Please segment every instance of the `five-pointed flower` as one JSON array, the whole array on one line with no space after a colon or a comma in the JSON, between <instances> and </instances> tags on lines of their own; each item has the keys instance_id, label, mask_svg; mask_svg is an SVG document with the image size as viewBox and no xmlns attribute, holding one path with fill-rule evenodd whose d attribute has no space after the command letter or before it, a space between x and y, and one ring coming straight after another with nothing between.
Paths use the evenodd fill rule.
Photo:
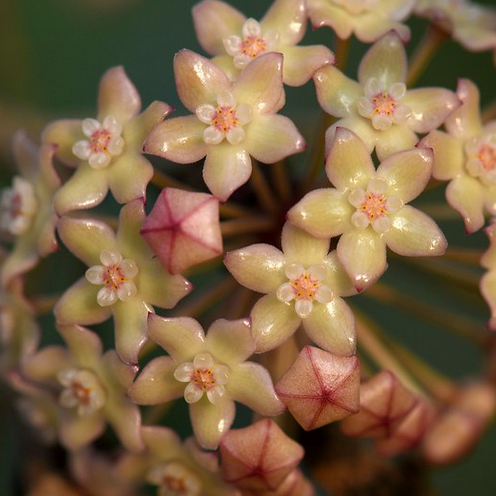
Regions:
<instances>
[{"instance_id":1,"label":"five-pointed flower","mask_svg":"<svg viewBox=\"0 0 496 496\"><path fill-rule=\"evenodd\" d=\"M17 276L25 273L33 268L38 262L41 257L45 257L56 250L58 246L55 234L55 229L57 218L53 210L52 204L53 196L61 184L53 165L54 146L49 145L37 146L22 132L18 132L14 138L14 155L21 175L14 177L12 187L3 189L0 194L0 230L4 236L11 236L13 240L13 247L1 264L0 275L2 285L7 286Z\"/></svg>"},{"instance_id":2,"label":"five-pointed flower","mask_svg":"<svg viewBox=\"0 0 496 496\"><path fill-rule=\"evenodd\" d=\"M496 11L493 6L484 5L466 0L418 0L415 9L415 14L428 19L439 28L447 33L455 40L468 50L476 52L493 49L496 63Z\"/></svg>"},{"instance_id":3,"label":"five-pointed flower","mask_svg":"<svg viewBox=\"0 0 496 496\"><path fill-rule=\"evenodd\" d=\"M315 236L325 238L341 235L337 245L337 256L358 290L362 290L380 277L386 268L386 246L402 256L435 256L444 254L447 243L443 234L435 222L423 212L406 204L418 196L424 189L430 178L433 158L431 149L416 148L394 154L381 163L376 170L366 145L361 139L348 129L338 127L326 163L326 174L335 188L318 189L309 193L288 211L288 220Z\"/></svg>"},{"instance_id":4,"label":"five-pointed flower","mask_svg":"<svg viewBox=\"0 0 496 496\"><path fill-rule=\"evenodd\" d=\"M278 415L284 410L284 406L277 397L268 371L260 365L246 360L253 353L255 348L247 320L228 321L221 318L212 324L206 335L198 322L190 317L164 318L150 313L148 329L150 338L166 350L170 356L162 356L154 359L146 365L129 391L131 398L139 404L160 404L183 396L188 405L194 433L201 446L207 449L215 449L234 421L235 408L234 401L239 401L264 416Z\"/></svg>"},{"instance_id":5,"label":"five-pointed flower","mask_svg":"<svg viewBox=\"0 0 496 496\"><path fill-rule=\"evenodd\" d=\"M156 124L163 120L172 110L170 106L162 102L155 101L140 115L141 101L136 89L120 66L109 69L102 78L99 89L97 119L89 118L82 120L62 120L51 123L43 132L43 142L57 144L57 156L64 162L73 167L77 167L74 173L57 193L54 199L54 207L58 214L62 215L72 210L91 208L101 203L107 195L109 189L116 200L122 204L146 196L146 187L153 175L153 167L142 154L142 146L146 136Z\"/></svg>"},{"instance_id":6,"label":"five-pointed flower","mask_svg":"<svg viewBox=\"0 0 496 496\"><path fill-rule=\"evenodd\" d=\"M103 221L65 216L60 219L58 229L60 237L69 250L89 267L85 275L65 292L59 300L55 308L56 319L59 323L88 325L102 322L114 315L115 343L118 354L126 363L137 364L140 349L147 339L147 317L149 312L153 312L153 306L164 308L171 308L192 289L191 284L180 275L170 275L164 268L139 234L145 216L143 200L139 199L122 207L119 219L119 227L116 233Z\"/></svg>"},{"instance_id":7,"label":"five-pointed flower","mask_svg":"<svg viewBox=\"0 0 496 496\"><path fill-rule=\"evenodd\" d=\"M226 3L216 0L204 0L193 7L193 19L198 40L205 51L215 57L211 60L221 67L234 79L238 76L239 72L258 56L271 51L282 53L284 57L283 74L283 83L293 86L300 86L307 82L318 68L325 64L334 62L334 57L331 51L323 45L305 46L296 46L302 39L306 31L307 16L305 0L276 0L260 22L252 18L247 19L241 12Z\"/></svg>"},{"instance_id":8,"label":"five-pointed flower","mask_svg":"<svg viewBox=\"0 0 496 496\"><path fill-rule=\"evenodd\" d=\"M356 345L354 318L350 309L341 297L356 293L353 286L338 260L335 251L329 253L330 244L328 239L319 239L287 223L282 230L282 251L271 245L265 244L257 244L227 253L225 259L225 265L238 282L251 290L266 294L254 306L251 312L252 334L255 340L257 352L264 352L275 348L288 339L302 323L310 339L323 348L341 355L350 355L354 353Z\"/></svg>"},{"instance_id":9,"label":"five-pointed flower","mask_svg":"<svg viewBox=\"0 0 496 496\"><path fill-rule=\"evenodd\" d=\"M463 216L466 230L470 233L479 230L484 224L484 212L496 216L496 120L483 126L479 110L479 92L476 86L470 81L466 79L459 79L457 94L463 104L447 118L445 125L447 132L434 130L421 141L419 146L431 147L434 151L435 157L432 174L437 179L450 181L446 190L446 197L449 204Z\"/></svg>"},{"instance_id":10,"label":"five-pointed flower","mask_svg":"<svg viewBox=\"0 0 496 496\"><path fill-rule=\"evenodd\" d=\"M131 385L137 369L123 363L113 349L103 354L101 339L93 332L80 326L60 326L59 330L68 347L52 346L41 349L23 363L23 375L25 379L55 394L54 400L58 403L58 433L61 443L70 450L76 450L87 445L102 434L107 423L111 425L125 447L131 451L140 451L143 447L140 430L141 426L141 417L139 407L132 402L126 394L127 388Z\"/></svg>"},{"instance_id":11,"label":"five-pointed flower","mask_svg":"<svg viewBox=\"0 0 496 496\"><path fill-rule=\"evenodd\" d=\"M415 4L415 0L307 0L309 16L314 28L319 28L325 26L330 26L340 39L348 39L353 33L361 41L367 43L373 42L386 33L393 30L397 32L401 39L406 42L410 39L410 31L408 27L400 22L408 17Z\"/></svg>"},{"instance_id":12,"label":"five-pointed flower","mask_svg":"<svg viewBox=\"0 0 496 496\"><path fill-rule=\"evenodd\" d=\"M170 119L156 126L147 139L144 146L146 152L183 164L197 162L206 156L203 171L203 178L210 191L222 201L226 200L232 193L250 178L252 167L251 157L265 163L273 163L289 155L302 151L305 146L304 140L290 119L277 114L284 104L284 91L282 81L282 54L268 53L255 59L242 73L235 83L231 83L227 75L211 61L189 50L182 50L175 56L174 65L177 90L182 102L194 115Z\"/></svg>"},{"instance_id":13,"label":"five-pointed flower","mask_svg":"<svg viewBox=\"0 0 496 496\"><path fill-rule=\"evenodd\" d=\"M365 143L370 153L374 148L381 161L393 153L414 147L418 140L417 133L426 133L440 126L453 109L459 104L458 98L452 91L442 88L420 88L407 90L405 84L407 65L406 53L402 42L396 33L388 33L377 41L368 51L360 62L358 73L358 82L347 77L332 65L328 65L317 71L314 78L319 103L326 112L338 118L338 121L329 128L326 134L326 148L328 152L336 127L346 127L356 133Z\"/></svg>"}]
</instances>

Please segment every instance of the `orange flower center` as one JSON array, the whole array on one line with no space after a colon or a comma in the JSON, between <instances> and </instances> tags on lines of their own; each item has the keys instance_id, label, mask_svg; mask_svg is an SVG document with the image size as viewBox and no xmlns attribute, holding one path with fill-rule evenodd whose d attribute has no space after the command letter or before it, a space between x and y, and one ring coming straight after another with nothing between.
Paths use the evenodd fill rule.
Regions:
<instances>
[{"instance_id":1,"label":"orange flower center","mask_svg":"<svg viewBox=\"0 0 496 496\"><path fill-rule=\"evenodd\" d=\"M240 125L236 115L235 108L227 106L218 106L216 110L211 124L221 131L225 133L231 129L235 127Z\"/></svg>"},{"instance_id":2,"label":"orange flower center","mask_svg":"<svg viewBox=\"0 0 496 496\"><path fill-rule=\"evenodd\" d=\"M112 138L112 134L108 129L102 128L104 129L99 129L95 131L91 134L89 142L90 144L90 148L92 153L105 153L110 154L108 147L110 142Z\"/></svg>"},{"instance_id":3,"label":"orange flower center","mask_svg":"<svg viewBox=\"0 0 496 496\"><path fill-rule=\"evenodd\" d=\"M476 155L485 171L490 171L496 168L496 155L495 151L493 147L487 144L483 144Z\"/></svg>"},{"instance_id":4,"label":"orange flower center","mask_svg":"<svg viewBox=\"0 0 496 496\"><path fill-rule=\"evenodd\" d=\"M242 40L241 47L241 53L248 57L252 58L256 58L260 54L264 52L267 48L267 44L264 38L255 35L251 35L246 37Z\"/></svg>"},{"instance_id":5,"label":"orange flower center","mask_svg":"<svg viewBox=\"0 0 496 496\"><path fill-rule=\"evenodd\" d=\"M378 114L392 116L396 108L396 103L389 93L384 91L384 92L378 94L372 97L372 102L374 110L373 111L374 114Z\"/></svg>"},{"instance_id":6,"label":"orange flower center","mask_svg":"<svg viewBox=\"0 0 496 496\"><path fill-rule=\"evenodd\" d=\"M372 221L376 219L384 216L388 213L386 204L387 200L386 196L383 194L375 194L367 191L365 201L356 209L363 212L367 215L369 220Z\"/></svg>"},{"instance_id":7,"label":"orange flower center","mask_svg":"<svg viewBox=\"0 0 496 496\"><path fill-rule=\"evenodd\" d=\"M295 295L295 299L304 299L313 301L315 297L315 294L321 283L320 281L314 278L305 270L298 279L289 280Z\"/></svg>"}]
</instances>

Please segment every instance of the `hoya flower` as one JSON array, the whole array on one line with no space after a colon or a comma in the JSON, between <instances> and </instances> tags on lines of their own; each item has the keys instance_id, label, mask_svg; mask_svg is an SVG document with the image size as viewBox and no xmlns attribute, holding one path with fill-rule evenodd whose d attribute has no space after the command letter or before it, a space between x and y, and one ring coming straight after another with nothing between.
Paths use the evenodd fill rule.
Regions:
<instances>
[{"instance_id":1,"label":"hoya flower","mask_svg":"<svg viewBox=\"0 0 496 496\"><path fill-rule=\"evenodd\" d=\"M418 16L427 18L439 28L447 33L455 40L468 50L476 52L487 50L494 50L496 55L496 11L493 6L479 4L468 0L418 0L415 8L415 12Z\"/></svg>"},{"instance_id":2,"label":"hoya flower","mask_svg":"<svg viewBox=\"0 0 496 496\"><path fill-rule=\"evenodd\" d=\"M314 28L326 26L330 27L340 39L348 39L353 33L361 41L367 43L373 42L386 33L392 30L396 31L403 41L407 42L410 38L410 30L402 21L408 18L417 0L307 0L309 16Z\"/></svg>"},{"instance_id":3,"label":"hoya flower","mask_svg":"<svg viewBox=\"0 0 496 496\"><path fill-rule=\"evenodd\" d=\"M356 338L353 314L341 296L348 296L356 292L338 260L335 251L329 253L330 243L325 239L319 239L287 223L283 228L281 241L282 251L271 245L265 244L257 244L227 253L225 257L225 265L238 282L251 290L266 294L254 306L251 312L252 334L256 343L256 352L263 352L276 348L290 337L301 324L310 338L321 347L339 354L350 355L354 353L356 345Z\"/></svg>"},{"instance_id":4,"label":"hoya flower","mask_svg":"<svg viewBox=\"0 0 496 496\"><path fill-rule=\"evenodd\" d=\"M146 136L156 124L163 120L171 111L171 107L162 102L153 102L144 112L140 113L141 105L139 94L121 66L109 69L103 76L99 88L97 117L80 120L61 120L48 125L43 134L43 142L57 144L57 156L64 162L77 169L69 179L57 193L54 200L54 206L59 216L73 210L90 208L102 203L109 190L119 203L127 203L138 198L145 198L147 185L153 175L153 167L142 154L142 146Z\"/></svg>"},{"instance_id":5,"label":"hoya flower","mask_svg":"<svg viewBox=\"0 0 496 496\"><path fill-rule=\"evenodd\" d=\"M288 212L288 220L316 237L327 238L341 235L337 245L337 256L358 290L362 290L379 278L386 269L386 247L403 256L435 256L444 254L447 244L445 237L435 222L424 213L407 204L422 192L430 178L433 158L431 149L417 148L396 153L382 162L376 170L366 144L349 129L337 128L326 162L326 175L336 188L324 188L310 192Z\"/></svg>"},{"instance_id":6,"label":"hoya flower","mask_svg":"<svg viewBox=\"0 0 496 496\"><path fill-rule=\"evenodd\" d=\"M301 86L311 78L316 69L327 63L334 63L334 54L323 45L305 46L296 46L302 39L306 31L307 17L305 0L276 0L265 15L259 22L252 18L247 19L243 14L229 4L216 0L204 0L193 7L193 17L196 34L203 49L208 53L215 56L212 61L221 67L234 79L253 60L259 56L268 52L278 52L284 55L283 74L283 82L291 86Z\"/></svg>"},{"instance_id":7,"label":"hoya flower","mask_svg":"<svg viewBox=\"0 0 496 496\"><path fill-rule=\"evenodd\" d=\"M144 221L141 231L142 235L167 270L172 274L180 273L192 266L218 256L223 252L222 243L222 237L219 220L219 200L210 194L185 191L173 188L165 188L160 193L151 211Z\"/></svg>"},{"instance_id":8,"label":"hoya flower","mask_svg":"<svg viewBox=\"0 0 496 496\"><path fill-rule=\"evenodd\" d=\"M194 163L206 157L203 170L203 178L210 191L222 201L226 200L232 193L250 178L252 167L251 157L265 163L273 163L289 155L302 151L305 147L304 140L290 119L277 114L284 104L284 91L282 81L282 54L270 53L256 58L242 73L235 83L231 83L227 75L211 61L188 50L182 50L174 58L174 69L178 94L183 103L194 115L170 119L156 126L147 139L144 146L146 152L183 164Z\"/></svg>"},{"instance_id":9,"label":"hoya flower","mask_svg":"<svg viewBox=\"0 0 496 496\"><path fill-rule=\"evenodd\" d=\"M131 451L139 451L143 448L140 431L141 419L139 408L127 396L127 388L131 385L137 369L124 364L113 349L103 354L102 344L97 335L88 329L77 326L60 326L59 330L68 347L50 346L42 349L25 361L23 368L23 374L26 380L46 390L53 392L53 399L58 405L58 437L62 444L70 450L76 450L87 445L100 436L108 423L113 429L125 447Z\"/></svg>"},{"instance_id":10,"label":"hoya flower","mask_svg":"<svg viewBox=\"0 0 496 496\"><path fill-rule=\"evenodd\" d=\"M125 363L136 364L139 351L147 339L147 317L149 312L153 312L153 306L164 308L171 308L192 289L191 284L180 275L170 275L164 268L140 235L140 231L145 217L143 200L139 199L122 207L119 218L119 226L116 234L105 222L89 218L62 217L59 222L58 231L63 242L71 252L88 266L85 276L79 280L66 291L59 300L55 308L55 315L58 323L88 325L102 322L113 316L116 350Z\"/></svg>"},{"instance_id":11,"label":"hoya flower","mask_svg":"<svg viewBox=\"0 0 496 496\"><path fill-rule=\"evenodd\" d=\"M200 445L207 449L216 449L223 437L228 431L234 419L235 411L234 401L239 401L263 416L273 416L282 413L284 406L276 395L269 372L260 365L246 360L255 351L248 320L228 321L221 318L212 324L206 335L199 323L190 317L164 318L150 313L148 330L150 338L159 344L170 355L157 357L146 365L130 389L130 396L137 404L159 404L183 397L188 404L194 433Z\"/></svg>"},{"instance_id":12,"label":"hoya flower","mask_svg":"<svg viewBox=\"0 0 496 496\"><path fill-rule=\"evenodd\" d=\"M234 486L224 481L219 469L218 454L213 452L206 452L200 449L194 438L189 438L182 442L178 435L172 430L166 427L146 426L142 428L142 437L147 450L147 468L144 478L151 484L159 488L158 495L171 496L237 496L238 494Z\"/></svg>"},{"instance_id":13,"label":"hoya flower","mask_svg":"<svg viewBox=\"0 0 496 496\"><path fill-rule=\"evenodd\" d=\"M13 278L30 270L38 263L40 257L44 257L57 250L58 246L55 234L55 227L57 219L52 206L53 196L61 184L53 165L54 146L49 145L37 146L22 132L18 132L14 138L14 155L19 169L20 175L14 177L12 187L0 190L0 230L4 236L12 238L12 248L10 252L0 265L1 283L5 286L9 285Z\"/></svg>"},{"instance_id":14,"label":"hoya flower","mask_svg":"<svg viewBox=\"0 0 496 496\"><path fill-rule=\"evenodd\" d=\"M467 232L471 233L480 229L484 224L484 214L496 215L496 121L483 125L480 115L479 106L479 92L476 85L467 79L459 79L457 94L462 103L448 118L445 123L446 132L434 130L422 140L419 146L425 146L433 149L435 156L433 168L433 176L440 180L449 181L446 191L446 197L449 204L462 215Z\"/></svg>"},{"instance_id":15,"label":"hoya flower","mask_svg":"<svg viewBox=\"0 0 496 496\"><path fill-rule=\"evenodd\" d=\"M326 134L326 151L328 151L337 127L345 127L356 133L365 143L369 152L375 149L380 161L394 153L414 147L418 140L417 134L424 134L440 126L453 109L458 106L459 100L453 92L442 88L420 88L407 90L405 83L407 68L406 52L401 39L393 32L382 37L369 49L361 61L358 70L358 82L350 79L333 66L328 65L317 71L314 78L319 103L326 112L338 118L337 122L329 128Z\"/></svg>"}]
</instances>

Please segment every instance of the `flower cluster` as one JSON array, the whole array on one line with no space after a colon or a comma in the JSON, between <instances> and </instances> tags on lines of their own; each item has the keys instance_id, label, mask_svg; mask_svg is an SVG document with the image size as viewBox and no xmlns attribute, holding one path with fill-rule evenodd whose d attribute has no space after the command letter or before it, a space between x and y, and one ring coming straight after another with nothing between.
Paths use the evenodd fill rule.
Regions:
<instances>
[{"instance_id":1,"label":"flower cluster","mask_svg":"<svg viewBox=\"0 0 496 496\"><path fill-rule=\"evenodd\" d=\"M300 467L306 433L339 421L345 438L373 438L367 449L385 458L412 451L434 466L461 459L476 443L496 410L496 373L492 367L474 382L461 385L437 372L380 328L363 299L417 312L439 321L487 349L496 349L492 331L458 326L433 306L417 305L390 286L388 261L442 275L454 271L435 260L447 253L449 261L463 259L487 269L479 288L491 311L490 329L496 328L496 120L481 111L477 84L461 76L455 89L415 86L417 63L432 46L410 58L404 45L410 38L409 18L415 14L432 19L432 28L476 51L496 48L495 13L461 1L365 0L276 0L259 21L218 0L203 0L192 8L192 21L203 55L183 47L172 61L177 93L189 115L174 116L170 105L156 100L143 111L138 90L120 65L105 72L100 82L96 114L80 119L61 119L45 125L37 145L21 131L13 139L18 172L0 194L0 341L0 374L14 391L19 409L47 443L60 444L66 452L71 475L91 496L139 495L145 485L155 486L159 496L312 496L314 485ZM298 87L311 84L325 123L308 143L286 110L286 86ZM452 251L435 215L450 208L448 216L462 219L468 234L485 228L491 242L487 251ZM353 79L345 70L344 56L353 35L367 46ZM300 45L309 22L335 38L336 55L327 45ZM188 184L171 164L202 164L204 182ZM436 209L420 199L447 181L446 204ZM57 344L40 337L44 325L57 335ZM304 167L291 167L300 156Z\"/></svg>"}]
</instances>

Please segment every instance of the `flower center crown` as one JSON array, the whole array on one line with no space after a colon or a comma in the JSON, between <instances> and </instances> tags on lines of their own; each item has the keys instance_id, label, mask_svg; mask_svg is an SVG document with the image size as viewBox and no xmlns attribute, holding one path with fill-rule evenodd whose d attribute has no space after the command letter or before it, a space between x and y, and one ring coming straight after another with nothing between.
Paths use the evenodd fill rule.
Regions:
<instances>
[{"instance_id":1,"label":"flower center crown","mask_svg":"<svg viewBox=\"0 0 496 496\"><path fill-rule=\"evenodd\" d=\"M38 202L32 185L26 180L16 175L13 180L12 188L6 188L2 190L0 197L0 228L14 235L18 235L22 234L28 230L32 223L32 219L38 207Z\"/></svg>"},{"instance_id":2,"label":"flower center crown","mask_svg":"<svg viewBox=\"0 0 496 496\"><path fill-rule=\"evenodd\" d=\"M83 133L90 139L77 141L72 148L74 155L83 160L88 160L90 166L97 169L107 167L114 156L120 155L124 146L124 141L121 135L122 131L122 127L113 116L107 116L101 124L97 119L88 118L83 120L82 125Z\"/></svg>"},{"instance_id":3,"label":"flower center crown","mask_svg":"<svg viewBox=\"0 0 496 496\"><path fill-rule=\"evenodd\" d=\"M100 259L103 265L98 265L90 267L86 272L85 277L91 283L97 285L104 285L97 294L97 301L100 306L108 306L114 304L117 300L126 301L136 294L137 288L133 280L138 273L138 268L135 262L130 259L123 259L119 252L112 250L101 250Z\"/></svg>"},{"instance_id":4,"label":"flower center crown","mask_svg":"<svg viewBox=\"0 0 496 496\"><path fill-rule=\"evenodd\" d=\"M243 126L251 121L252 117L252 111L251 107L245 104L237 104L232 92L224 91L218 96L217 103L217 108L209 104L200 105L196 110L196 114L199 120L204 123L210 125L204 130L203 137L204 142L211 145L215 145L221 143L226 138L229 143L233 145L237 145L245 140L246 134Z\"/></svg>"},{"instance_id":5,"label":"flower center crown","mask_svg":"<svg viewBox=\"0 0 496 496\"><path fill-rule=\"evenodd\" d=\"M396 212L403 206L403 202L395 195L387 195L388 186L386 180L381 177L377 177L370 180L366 191L361 188L357 188L352 190L349 195L348 200L356 209L351 218L352 223L359 228L364 229L370 225L377 233L381 234L387 232L391 227L391 221L388 214Z\"/></svg>"},{"instance_id":6,"label":"flower center crown","mask_svg":"<svg viewBox=\"0 0 496 496\"><path fill-rule=\"evenodd\" d=\"M102 408L106 401L106 394L104 389L96 375L91 371L84 369L64 369L58 375L58 379L60 383L64 388L61 393L59 399L61 406L68 408L77 408L77 412L81 416L89 415Z\"/></svg>"},{"instance_id":7,"label":"flower center crown","mask_svg":"<svg viewBox=\"0 0 496 496\"><path fill-rule=\"evenodd\" d=\"M160 486L159 495L164 496L199 496L201 493L202 486L199 478L182 464L178 462L172 462L162 466L157 467L151 470L147 477L148 481L153 484Z\"/></svg>"},{"instance_id":8,"label":"flower center crown","mask_svg":"<svg viewBox=\"0 0 496 496\"><path fill-rule=\"evenodd\" d=\"M310 266L307 271L301 264L289 264L285 270L286 277L288 277L289 281L280 285L275 295L281 302L288 303L295 300L295 310L300 318L305 318L310 314L313 309L313 302L327 303L332 300L333 294L330 288L322 283L328 275L327 267L322 264L314 265Z\"/></svg>"},{"instance_id":9,"label":"flower center crown","mask_svg":"<svg viewBox=\"0 0 496 496\"><path fill-rule=\"evenodd\" d=\"M496 183L496 132L484 134L483 136L474 138L468 141L465 147L467 158L466 166L469 173L474 177L478 178L484 182L491 184Z\"/></svg>"},{"instance_id":10,"label":"flower center crown","mask_svg":"<svg viewBox=\"0 0 496 496\"><path fill-rule=\"evenodd\" d=\"M254 18L250 18L245 21L242 30L242 36L232 35L223 39L224 46L227 53L233 57L234 66L239 69L243 69L252 60L265 52L273 50L277 44L279 37L278 31L270 30L263 34L260 24Z\"/></svg>"},{"instance_id":11,"label":"flower center crown","mask_svg":"<svg viewBox=\"0 0 496 496\"><path fill-rule=\"evenodd\" d=\"M404 83L394 83L388 88L384 88L381 82L375 78L370 78L366 83L364 89L365 95L357 100L357 105L358 113L363 117L371 119L373 127L378 130L384 130L389 128L393 124L400 124L405 122L411 114L411 108L399 103L406 93L406 87Z\"/></svg>"},{"instance_id":12,"label":"flower center crown","mask_svg":"<svg viewBox=\"0 0 496 496\"><path fill-rule=\"evenodd\" d=\"M196 354L193 362L188 362L181 365L174 371L174 377L181 382L188 382L184 392L184 397L187 403L194 403L200 400L204 393L206 393L208 400L214 404L218 402L225 393L224 385L227 384L229 377L229 368L225 365L216 363L211 355L207 353Z\"/></svg>"}]
</instances>

